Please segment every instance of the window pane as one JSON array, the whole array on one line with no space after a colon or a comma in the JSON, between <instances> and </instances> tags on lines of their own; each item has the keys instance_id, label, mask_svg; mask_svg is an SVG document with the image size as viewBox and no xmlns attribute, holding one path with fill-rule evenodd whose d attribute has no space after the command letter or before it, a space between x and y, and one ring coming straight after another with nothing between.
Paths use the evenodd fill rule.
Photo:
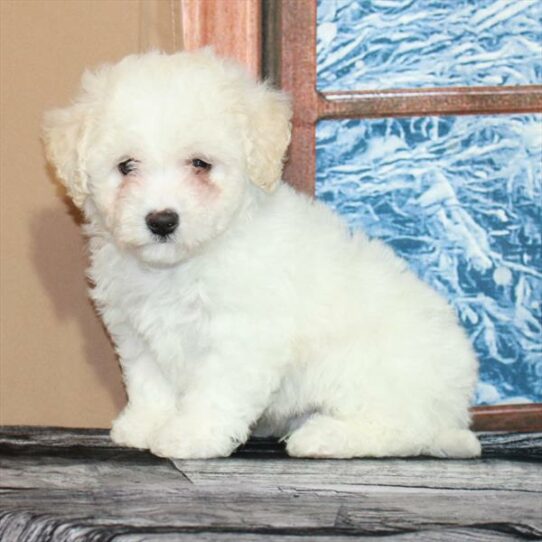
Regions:
<instances>
[{"instance_id":1,"label":"window pane","mask_svg":"<svg viewBox=\"0 0 542 542\"><path fill-rule=\"evenodd\" d=\"M535 0L318 0L317 24L318 88L322 90L340 90L458 86L541 84L542 80L542 1Z\"/></svg>"},{"instance_id":2,"label":"window pane","mask_svg":"<svg viewBox=\"0 0 542 542\"><path fill-rule=\"evenodd\" d=\"M542 115L504 116L468 116L362 120L322 121L317 125L317 172L316 195L345 217L352 228L362 228L371 236L383 239L408 261L417 274L450 300L471 337L481 361L481 381L476 400L480 405L507 402L542 401Z\"/></svg>"}]
</instances>

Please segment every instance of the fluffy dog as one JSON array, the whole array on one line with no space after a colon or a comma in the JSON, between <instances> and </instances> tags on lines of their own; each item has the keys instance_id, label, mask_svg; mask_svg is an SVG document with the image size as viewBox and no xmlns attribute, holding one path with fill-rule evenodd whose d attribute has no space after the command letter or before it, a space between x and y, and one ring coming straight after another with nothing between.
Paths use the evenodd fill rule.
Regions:
<instances>
[{"instance_id":1,"label":"fluffy dog","mask_svg":"<svg viewBox=\"0 0 542 542\"><path fill-rule=\"evenodd\" d=\"M112 426L111 438L119 444L151 450L155 455L182 458L226 457L252 433L285 438L291 456L332 458L428 455L443 457L472 457L480 454L480 445L469 427L468 408L478 372L474 353L452 310L435 292L418 280L388 247L359 233L351 235L341 221L323 206L280 182L282 161L289 142L291 112L286 96L252 80L241 68L205 50L171 55L152 53L127 58L84 75L80 95L70 107L46 114L43 134L49 156L67 190L86 218L91 260L92 297L117 347L129 401Z\"/></svg>"}]
</instances>

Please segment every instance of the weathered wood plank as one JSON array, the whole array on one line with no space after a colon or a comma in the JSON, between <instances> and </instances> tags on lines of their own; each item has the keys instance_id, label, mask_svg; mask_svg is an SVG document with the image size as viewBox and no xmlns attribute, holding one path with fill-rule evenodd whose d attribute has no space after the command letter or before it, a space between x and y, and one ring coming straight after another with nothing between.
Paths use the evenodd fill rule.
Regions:
<instances>
[{"instance_id":1,"label":"weathered wood plank","mask_svg":"<svg viewBox=\"0 0 542 542\"><path fill-rule=\"evenodd\" d=\"M542 493L542 477L540 465L535 463L507 461L498 459L470 461L441 461L428 459L412 460L351 460L346 462L330 461L307 461L299 460L277 461L270 460L260 463L253 461L239 460L233 465L229 462L175 462L180 471L196 485L224 484L241 486L274 484L284 489L294 487L307 490L325 488L349 491L368 491L372 488L413 488L422 491L426 489L473 489L498 491L504 489L526 492Z\"/></svg>"},{"instance_id":2,"label":"weathered wood plank","mask_svg":"<svg viewBox=\"0 0 542 542\"><path fill-rule=\"evenodd\" d=\"M149 539L142 533L135 535L119 535L114 538L114 542L140 542L144 540L159 542L190 542L194 541L203 542L263 542L271 540L279 540L283 542L299 542L300 535L281 535L277 536L273 533L260 534L235 532L233 533L200 532L196 533L186 533L176 534L172 533L154 534ZM407 542L415 541L420 542L502 542L518 539L510 535L485 531L481 529L452 529L450 530L417 532L383 537L363 536L363 542L386 542L390 541ZM360 538L346 535L331 535L311 533L310 540L316 542L351 542Z\"/></svg>"},{"instance_id":3,"label":"weathered wood plank","mask_svg":"<svg viewBox=\"0 0 542 542\"><path fill-rule=\"evenodd\" d=\"M4 524L7 528L2 531L6 540L23 540L27 542L42 542L47 539L62 542L83 541L140 542L144 541L163 542L188 542L192 541L207 542L259 542L273 540L279 540L283 542L297 542L301 539L309 539L315 542L350 542L361 537L344 534L328 534L309 530L294 534L287 534L271 530L259 533L255 532L238 531L222 532L214 530L200 531L173 532L170 528L135 528L127 526L103 527L81 525L76 523L61 524L53 519L44 517L32 517L21 514L18 518L13 517L10 525ZM482 528L463 528L459 529L446 529L425 531L386 536L385 540L397 541L448 542L464 541L469 542L500 542L520 539L510 534L487 531ZM382 542L383 536L363 536L363 540L370 542ZM0 529L4 518L0 517Z\"/></svg>"},{"instance_id":4,"label":"weathered wood plank","mask_svg":"<svg viewBox=\"0 0 542 542\"><path fill-rule=\"evenodd\" d=\"M67 428L40 426L2 426L0 429L0 450L4 453L12 448L17 451L22 451L27 447L31 451L35 450L36 446L41 447L61 448L81 446L88 448L104 448L119 449L110 439L108 430L102 429Z\"/></svg>"},{"instance_id":5,"label":"weathered wood plank","mask_svg":"<svg viewBox=\"0 0 542 542\"><path fill-rule=\"evenodd\" d=\"M56 458L12 457L0 457L0 488L29 489L58 489L68 491L81 491L95 489L116 489L121 487L125 490L140 490L146 486L159 485L164 491L192 483L180 473L174 469L168 461L153 461L143 457L141 462L125 462L116 458L99 459L95 460Z\"/></svg>"},{"instance_id":6,"label":"weathered wood plank","mask_svg":"<svg viewBox=\"0 0 542 542\"><path fill-rule=\"evenodd\" d=\"M542 524L536 502L540 503L540 497L508 491L495 492L481 491L388 491L347 493L338 491L323 491L313 492L247 489L243 492L194 487L191 491L183 490L176 492L145 488L137 492L91 490L86 492L69 492L56 490L6 491L2 494L1 507L4 512L31 513L38 517L54 518L62 524L94 525L111 529L120 526L130 526L136 529L166 527L170 530L214 530L298 533L385 535L450 528L472 527L534 539L542 537ZM0 534L3 522L0 518Z\"/></svg>"},{"instance_id":7,"label":"weathered wood plank","mask_svg":"<svg viewBox=\"0 0 542 542\"><path fill-rule=\"evenodd\" d=\"M83 452L96 449L110 449L117 453L140 453L133 450L116 446L109 438L109 431L105 429L92 429L45 427L11 426L0 426L0 451L4 454L11 450L18 454L33 454L37 452L42 453L48 448L47 453L56 453L58 448L79 449ZM478 433L482 445L484 457L507 457L519 459L537 458L542 461L542 433ZM252 439L238 451L234 457L259 457L266 456L285 457L283 445L271 439Z\"/></svg>"},{"instance_id":8,"label":"weathered wood plank","mask_svg":"<svg viewBox=\"0 0 542 542\"><path fill-rule=\"evenodd\" d=\"M0 540L40 541L45 540L218 540L290 540L342 541L353 537L386 538L406 540L474 540L542 539L542 477L539 459L541 435L484 435L483 440L488 457L474 461L446 461L430 459L387 460L313 461L287 458L281 446L269 441L254 441L229 460L177 461L177 465L149 454L112 445L104 431L13 428L0 429Z\"/></svg>"}]
</instances>

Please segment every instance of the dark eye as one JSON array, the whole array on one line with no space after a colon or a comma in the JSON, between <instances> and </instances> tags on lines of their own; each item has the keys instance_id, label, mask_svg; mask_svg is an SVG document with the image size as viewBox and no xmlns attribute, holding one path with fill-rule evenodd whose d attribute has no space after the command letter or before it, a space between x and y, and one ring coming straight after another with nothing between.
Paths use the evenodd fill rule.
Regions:
<instances>
[{"instance_id":1,"label":"dark eye","mask_svg":"<svg viewBox=\"0 0 542 542\"><path fill-rule=\"evenodd\" d=\"M134 159L130 158L126 160L119 163L117 167L121 174L125 176L137 169L137 167L138 161Z\"/></svg>"},{"instance_id":2,"label":"dark eye","mask_svg":"<svg viewBox=\"0 0 542 542\"><path fill-rule=\"evenodd\" d=\"M203 160L198 158L194 158L191 162L193 167L197 169L198 170L203 170L208 171L210 170L212 166L210 163L206 162Z\"/></svg>"}]
</instances>

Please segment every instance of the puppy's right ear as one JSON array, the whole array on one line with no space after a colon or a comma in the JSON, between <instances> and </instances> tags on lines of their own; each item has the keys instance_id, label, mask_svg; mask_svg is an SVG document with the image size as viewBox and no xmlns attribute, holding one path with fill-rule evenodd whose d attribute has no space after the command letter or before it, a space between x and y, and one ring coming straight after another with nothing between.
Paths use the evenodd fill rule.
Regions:
<instances>
[{"instance_id":1,"label":"puppy's right ear","mask_svg":"<svg viewBox=\"0 0 542 542\"><path fill-rule=\"evenodd\" d=\"M68 193L78 207L82 207L85 200L88 195L88 177L85 170L84 157L84 150L88 111L88 105L79 103L66 108L49 111L44 115L42 138L44 142L48 160L53 164L60 179L67 188Z\"/></svg>"}]
</instances>

